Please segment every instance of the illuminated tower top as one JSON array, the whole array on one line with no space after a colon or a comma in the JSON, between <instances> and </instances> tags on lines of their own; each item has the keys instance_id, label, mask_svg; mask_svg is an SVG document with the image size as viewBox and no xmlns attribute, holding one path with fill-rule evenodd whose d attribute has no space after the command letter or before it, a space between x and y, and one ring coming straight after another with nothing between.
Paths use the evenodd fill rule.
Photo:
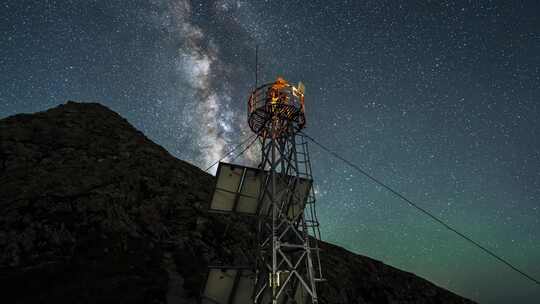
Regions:
<instances>
[{"instance_id":1,"label":"illuminated tower top","mask_svg":"<svg viewBox=\"0 0 540 304\"><path fill-rule=\"evenodd\" d=\"M304 96L304 85L301 83L296 87L288 83L285 79L278 77L275 82L263 85L255 89L250 96L248 103L248 122L251 130L260 136L265 137L275 136L276 137L290 136L302 129L305 125Z\"/></svg>"}]
</instances>

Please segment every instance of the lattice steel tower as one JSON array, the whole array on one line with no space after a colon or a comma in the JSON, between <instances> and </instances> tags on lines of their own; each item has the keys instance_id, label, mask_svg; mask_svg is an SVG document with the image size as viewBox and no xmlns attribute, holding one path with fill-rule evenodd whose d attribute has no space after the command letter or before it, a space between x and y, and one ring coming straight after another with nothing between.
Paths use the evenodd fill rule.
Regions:
<instances>
[{"instance_id":1,"label":"lattice steel tower","mask_svg":"<svg viewBox=\"0 0 540 304\"><path fill-rule=\"evenodd\" d=\"M315 211L315 201L308 147L305 139L299 132L305 125L304 87L301 83L296 87L279 77L274 83L262 85L253 91L248 102L248 122L251 130L257 134L261 147L261 162L259 166L266 174L265 182L261 183L258 200L260 205L257 237L258 247L255 270L254 303L318 303L316 282L322 280L322 274L317 241L320 237L319 226ZM307 233L312 230L312 237Z\"/></svg>"},{"instance_id":2,"label":"lattice steel tower","mask_svg":"<svg viewBox=\"0 0 540 304\"><path fill-rule=\"evenodd\" d=\"M234 164L220 162L217 171L217 179L209 211L230 214L235 214L256 218L257 238L255 248L246 248L242 255L247 257L247 263L225 264L221 261L210 265L208 275L201 302L205 304L244 304L248 303L263 304L318 304L316 282L323 280L317 240L320 239L319 225L315 211L315 197L307 142L300 132L305 127L304 96L304 87L301 83L296 87L279 77L275 82L256 87L250 96L248 103L248 123L261 146L261 160L257 169Z\"/></svg>"}]
</instances>

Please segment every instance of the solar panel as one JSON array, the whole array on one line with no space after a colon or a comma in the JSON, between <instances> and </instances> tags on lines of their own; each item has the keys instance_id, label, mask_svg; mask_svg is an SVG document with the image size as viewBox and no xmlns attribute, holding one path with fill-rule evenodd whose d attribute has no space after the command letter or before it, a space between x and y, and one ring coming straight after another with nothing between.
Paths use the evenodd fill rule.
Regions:
<instances>
[{"instance_id":1,"label":"solar panel","mask_svg":"<svg viewBox=\"0 0 540 304\"><path fill-rule=\"evenodd\" d=\"M236 269L225 270L223 269L210 269L206 284L205 289L203 296L203 303L228 303L229 298L231 294L235 278L237 273Z\"/></svg>"},{"instance_id":2,"label":"solar panel","mask_svg":"<svg viewBox=\"0 0 540 304\"><path fill-rule=\"evenodd\" d=\"M218 169L218 176L216 186L216 190L213 197L210 209L222 211L232 211L234 206L234 202L238 188L240 184L242 172L242 168L237 168L230 166L220 166Z\"/></svg>"},{"instance_id":3,"label":"solar panel","mask_svg":"<svg viewBox=\"0 0 540 304\"><path fill-rule=\"evenodd\" d=\"M252 302L251 298L254 287L253 274L252 270L229 268L231 269L215 268L210 268L202 299L202 304L243 304Z\"/></svg>"},{"instance_id":4,"label":"solar panel","mask_svg":"<svg viewBox=\"0 0 540 304\"><path fill-rule=\"evenodd\" d=\"M255 168L236 165L220 162L217 171L217 181L210 206L210 210L219 212L236 213L253 215L258 214L262 215L269 214L269 209L270 205L269 199L265 199L260 207L259 200L261 188L261 184L266 183L269 175L268 172ZM287 213L291 220L303 210L312 184L311 180L286 176L277 179L277 186L276 193L281 193L288 189L293 189L292 198L288 200Z\"/></svg>"}]
</instances>

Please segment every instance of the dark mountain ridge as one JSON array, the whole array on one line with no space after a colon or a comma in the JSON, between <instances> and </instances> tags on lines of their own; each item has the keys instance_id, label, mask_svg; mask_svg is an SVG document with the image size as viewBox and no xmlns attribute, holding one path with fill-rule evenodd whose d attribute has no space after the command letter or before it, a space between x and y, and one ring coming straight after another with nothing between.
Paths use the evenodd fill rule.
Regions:
<instances>
[{"instance_id":1,"label":"dark mountain ridge","mask_svg":"<svg viewBox=\"0 0 540 304\"><path fill-rule=\"evenodd\" d=\"M187 163L177 159L147 138L116 113L99 104L69 102L52 109L34 114L19 114L0 120L0 285L5 303L195 303L204 284L208 264L216 260L233 259L236 253L247 247L253 233L248 226L233 218L210 214L206 210L214 182L214 177ZM328 243L322 242L322 260L328 282L319 284L321 303L474 303L416 276Z\"/></svg>"}]
</instances>

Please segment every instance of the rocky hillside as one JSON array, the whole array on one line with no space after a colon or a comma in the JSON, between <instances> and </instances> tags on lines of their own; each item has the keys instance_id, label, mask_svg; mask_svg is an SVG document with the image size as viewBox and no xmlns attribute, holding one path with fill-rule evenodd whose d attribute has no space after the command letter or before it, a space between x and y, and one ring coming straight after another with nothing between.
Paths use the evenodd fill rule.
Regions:
<instances>
[{"instance_id":1,"label":"rocky hillside","mask_svg":"<svg viewBox=\"0 0 540 304\"><path fill-rule=\"evenodd\" d=\"M214 177L187 163L177 159L147 138L116 113L99 104L69 102L41 113L17 115L0 120L0 284L4 303L195 303L204 283L207 264L215 260L231 258L239 250L248 246L249 238L238 239L235 235L252 233L248 227L232 219L205 213ZM334 245L324 243L322 257L328 280L319 287L322 303L473 303L412 274L404 272L369 258L354 254Z\"/></svg>"}]
</instances>

